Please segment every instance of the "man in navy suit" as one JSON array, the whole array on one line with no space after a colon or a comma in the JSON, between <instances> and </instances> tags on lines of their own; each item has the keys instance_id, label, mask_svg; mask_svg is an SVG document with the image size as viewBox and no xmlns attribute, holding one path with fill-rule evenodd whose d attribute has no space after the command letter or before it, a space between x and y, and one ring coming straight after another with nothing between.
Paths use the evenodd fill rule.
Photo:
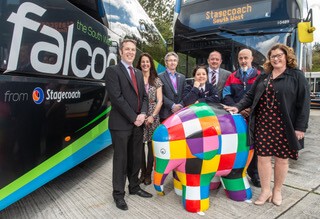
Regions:
<instances>
[{"instance_id":1,"label":"man in navy suit","mask_svg":"<svg viewBox=\"0 0 320 219\"><path fill-rule=\"evenodd\" d=\"M143 139L143 126L146 116L148 100L144 87L143 76L141 71L133 68L132 64L135 58L136 52L136 41L129 39L124 39L120 45L120 50L121 62L117 65L108 67L106 71L106 86L112 107L109 118L109 127L112 139L112 145L114 150L113 161L113 176L112 180L113 186L113 197L117 207L122 210L127 210L128 207L124 199L126 178L128 178L129 184L129 194L132 194L147 198L153 196L140 188L138 176L142 161Z\"/></svg>"},{"instance_id":2,"label":"man in navy suit","mask_svg":"<svg viewBox=\"0 0 320 219\"><path fill-rule=\"evenodd\" d=\"M186 85L185 77L183 74L176 72L177 64L178 66L179 59L178 55L174 52L168 52L165 57L165 63L167 68L165 72L162 72L159 76L163 84L162 90L163 92L163 104L159 114L161 123L163 121L171 115L179 110L184 107L182 99L184 89Z\"/></svg>"},{"instance_id":3,"label":"man in navy suit","mask_svg":"<svg viewBox=\"0 0 320 219\"><path fill-rule=\"evenodd\" d=\"M220 66L222 62L222 56L220 52L216 51L212 51L209 55L208 59L207 60L209 66L208 69L208 83L211 83L216 88L218 92L218 96L221 103L222 97L222 92L225 85L227 79L231 72L224 69L220 67Z\"/></svg>"}]
</instances>

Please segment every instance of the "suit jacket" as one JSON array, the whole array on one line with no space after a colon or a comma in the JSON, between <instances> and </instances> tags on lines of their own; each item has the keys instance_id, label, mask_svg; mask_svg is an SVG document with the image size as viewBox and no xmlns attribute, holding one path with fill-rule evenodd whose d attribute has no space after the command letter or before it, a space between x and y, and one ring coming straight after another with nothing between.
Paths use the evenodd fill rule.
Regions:
<instances>
[{"instance_id":1,"label":"suit jacket","mask_svg":"<svg viewBox=\"0 0 320 219\"><path fill-rule=\"evenodd\" d=\"M182 99L183 95L183 92L186 85L185 77L184 75L180 73L176 73L177 81L177 94L175 91L171 81L170 77L166 71L159 74L159 78L160 78L163 84L162 90L163 92L163 105L160 111L159 115L161 119L165 119L169 117L172 113L171 109L173 104L180 104L184 106Z\"/></svg>"},{"instance_id":2,"label":"suit jacket","mask_svg":"<svg viewBox=\"0 0 320 219\"><path fill-rule=\"evenodd\" d=\"M184 105L186 106L192 104L193 104L197 101L202 102L206 102L219 103L219 99L216 88L210 83L208 83L205 85L205 89L203 93L197 88L190 85L187 85L184 90L183 99Z\"/></svg>"},{"instance_id":3,"label":"suit jacket","mask_svg":"<svg viewBox=\"0 0 320 219\"><path fill-rule=\"evenodd\" d=\"M106 69L106 87L108 94L112 107L109 118L109 128L112 130L129 130L133 128L135 121L139 113L147 113L148 99L144 86L143 76L141 71L137 69L134 69L137 81L138 88L140 101L140 109L138 109L138 97L136 93L131 79L124 65L120 62L118 65L111 66Z\"/></svg>"},{"instance_id":4,"label":"suit jacket","mask_svg":"<svg viewBox=\"0 0 320 219\"><path fill-rule=\"evenodd\" d=\"M222 92L228 77L231 73L231 72L226 70L222 68L219 68L219 76L217 85L215 86L217 90L219 99L220 99L221 102L222 99ZM210 83L210 79L209 78L208 83ZM209 72L209 69L208 70Z\"/></svg>"}]
</instances>

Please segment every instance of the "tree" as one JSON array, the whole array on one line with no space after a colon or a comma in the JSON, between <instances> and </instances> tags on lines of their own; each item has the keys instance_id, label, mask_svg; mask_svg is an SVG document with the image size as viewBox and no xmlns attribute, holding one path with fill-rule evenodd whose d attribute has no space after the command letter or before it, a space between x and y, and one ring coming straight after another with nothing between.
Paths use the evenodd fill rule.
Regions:
<instances>
[{"instance_id":1,"label":"tree","mask_svg":"<svg viewBox=\"0 0 320 219\"><path fill-rule=\"evenodd\" d=\"M141 5L154 23L166 41L173 38L173 24L174 6L175 0L152 0L154 1L146 0L138 0ZM186 63L186 54L179 54L179 64L176 71L183 73L188 77L192 77L190 69L192 69L195 65L195 59L190 57L188 63L188 69ZM164 55L161 56L165 50L172 51L173 49L172 45L166 45L169 47L165 48L153 47L145 48L155 59L160 61L161 64L164 64ZM187 73L187 68L188 70L189 74Z\"/></svg>"},{"instance_id":2,"label":"tree","mask_svg":"<svg viewBox=\"0 0 320 219\"><path fill-rule=\"evenodd\" d=\"M314 72L320 71L320 43L318 42L313 45L312 65L313 63L312 67L312 71L316 71Z\"/></svg>"},{"instance_id":3,"label":"tree","mask_svg":"<svg viewBox=\"0 0 320 219\"><path fill-rule=\"evenodd\" d=\"M174 1L172 0L152 0L154 1L146 0L138 0L146 12L155 24L158 29L163 36L166 40L172 37L172 28L173 18L174 10L173 12L174 5Z\"/></svg>"},{"instance_id":4,"label":"tree","mask_svg":"<svg viewBox=\"0 0 320 219\"><path fill-rule=\"evenodd\" d=\"M146 0L138 0L144 9L156 26L166 41L172 40L173 36L173 26L174 4L175 0L152 0L154 1ZM168 51L173 51L172 45L167 45L167 48L147 48L149 52L156 60L160 60L160 63L164 64L164 54L160 59L156 59L156 58L162 54L163 54L163 50ZM186 74L186 54L179 54L179 64L176 71ZM189 64L188 68L191 69L195 66L195 60L191 60L189 57ZM185 76L193 77L189 75Z\"/></svg>"},{"instance_id":5,"label":"tree","mask_svg":"<svg viewBox=\"0 0 320 219\"><path fill-rule=\"evenodd\" d=\"M159 0L152 0L154 1L146 0L138 0L141 5L153 22L163 37L166 41L170 38L172 38L172 32L173 12L173 0L165 0L167 1ZM151 54L155 60L159 61L163 66L164 64L164 56L168 48L164 47L159 44L157 45L152 43L150 47L148 46L144 46L144 51L145 51Z\"/></svg>"}]
</instances>

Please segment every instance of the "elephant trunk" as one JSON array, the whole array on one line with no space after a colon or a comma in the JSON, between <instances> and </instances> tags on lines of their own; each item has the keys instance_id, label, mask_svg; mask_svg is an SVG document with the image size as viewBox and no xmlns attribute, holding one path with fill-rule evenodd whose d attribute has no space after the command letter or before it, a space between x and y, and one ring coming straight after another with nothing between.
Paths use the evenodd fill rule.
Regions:
<instances>
[{"instance_id":1,"label":"elephant trunk","mask_svg":"<svg viewBox=\"0 0 320 219\"><path fill-rule=\"evenodd\" d=\"M164 195L163 186L165 180L169 173L182 163L186 159L180 159L175 156L177 149L172 149L169 143L170 141L168 129L165 125L161 124L156 129L153 134L153 142L152 140L153 148L153 153L155 158L154 161L154 186L159 195Z\"/></svg>"}]
</instances>

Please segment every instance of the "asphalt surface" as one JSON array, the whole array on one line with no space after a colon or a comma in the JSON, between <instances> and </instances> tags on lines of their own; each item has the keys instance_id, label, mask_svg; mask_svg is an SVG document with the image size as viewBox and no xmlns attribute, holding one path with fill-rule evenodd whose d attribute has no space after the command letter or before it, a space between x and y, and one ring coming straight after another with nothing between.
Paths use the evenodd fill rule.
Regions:
<instances>
[{"instance_id":1,"label":"asphalt surface","mask_svg":"<svg viewBox=\"0 0 320 219\"><path fill-rule=\"evenodd\" d=\"M172 177L168 176L165 183L165 196L158 196L152 185L142 187L154 195L153 198L145 199L132 195L126 194L125 199L129 207L129 211L122 211L116 208L112 198L112 182L111 178L112 166L112 149L109 147L91 158L15 203L0 212L0 219L15 218L53 218L57 219L72 218L228 218L309 218L320 218L320 114L320 110L311 110L309 126L305 139L305 149L301 150L297 161L290 160L289 171L283 189L283 202L281 206L276 206L271 203L267 203L262 206L256 206L251 202L236 202L227 198L222 188L210 192L210 208L202 215L195 213L190 213L184 210L181 203L181 198L174 193ZM258 197L260 189L252 186L253 200Z\"/></svg>"}]
</instances>

